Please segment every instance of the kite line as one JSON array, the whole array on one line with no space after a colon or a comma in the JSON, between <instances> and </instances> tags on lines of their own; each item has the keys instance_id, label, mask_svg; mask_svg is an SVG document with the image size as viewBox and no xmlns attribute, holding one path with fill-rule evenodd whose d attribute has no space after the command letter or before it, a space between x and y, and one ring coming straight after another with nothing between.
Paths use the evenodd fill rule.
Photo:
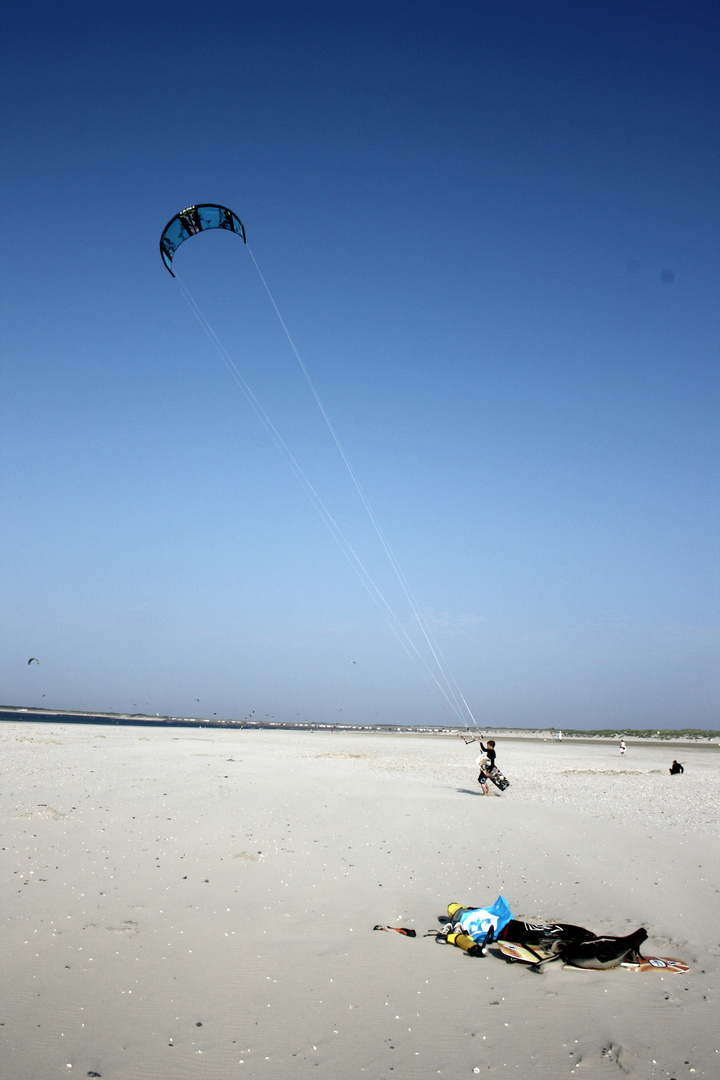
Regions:
<instances>
[{"instance_id":1,"label":"kite line","mask_svg":"<svg viewBox=\"0 0 720 1080\"><path fill-rule=\"evenodd\" d=\"M420 671L426 683L440 698L443 709L452 720L447 704L463 726L478 728L477 722L435 639L359 480L253 253L247 245L252 262L302 373L411 610L440 677L411 637L277 429L189 290L172 266L172 257L180 243L204 229L220 228L235 232L247 244L244 227L236 215L226 208L208 203L183 210L169 222L161 236L160 246L163 263L177 282L185 300L226 367L301 486L365 589L381 611L402 648Z\"/></svg>"}]
</instances>

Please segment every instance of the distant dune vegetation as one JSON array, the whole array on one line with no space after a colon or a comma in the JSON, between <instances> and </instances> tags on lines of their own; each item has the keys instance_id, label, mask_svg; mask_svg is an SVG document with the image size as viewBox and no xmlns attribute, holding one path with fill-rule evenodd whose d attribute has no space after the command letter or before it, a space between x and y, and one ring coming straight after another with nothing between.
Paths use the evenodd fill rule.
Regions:
<instances>
[{"instance_id":1,"label":"distant dune vegetation","mask_svg":"<svg viewBox=\"0 0 720 1080\"><path fill-rule=\"evenodd\" d=\"M563 735L581 737L589 737L616 738L630 737L648 739L713 739L720 738L720 731L705 729L688 728L684 729L636 729L625 728L621 729L599 729L591 730L569 729L562 729Z\"/></svg>"}]
</instances>

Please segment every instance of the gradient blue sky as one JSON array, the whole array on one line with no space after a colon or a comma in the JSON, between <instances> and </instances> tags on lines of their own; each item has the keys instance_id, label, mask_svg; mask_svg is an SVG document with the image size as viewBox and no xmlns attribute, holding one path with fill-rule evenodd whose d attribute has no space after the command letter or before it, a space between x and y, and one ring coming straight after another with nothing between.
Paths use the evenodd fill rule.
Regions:
<instances>
[{"instance_id":1,"label":"gradient blue sky","mask_svg":"<svg viewBox=\"0 0 720 1080\"><path fill-rule=\"evenodd\" d=\"M173 213L194 202L220 202L237 211L273 296L451 671L480 726L719 726L718 623L719 8L712 2L325 2L57 4L9 1L4 17L1 64L3 156L0 697L3 704L241 717L252 710L282 719L443 723L451 718L400 646L209 342L159 258L158 235ZM243 243L219 232L188 241L174 258L182 279L399 618L413 634L411 616Z\"/></svg>"}]
</instances>

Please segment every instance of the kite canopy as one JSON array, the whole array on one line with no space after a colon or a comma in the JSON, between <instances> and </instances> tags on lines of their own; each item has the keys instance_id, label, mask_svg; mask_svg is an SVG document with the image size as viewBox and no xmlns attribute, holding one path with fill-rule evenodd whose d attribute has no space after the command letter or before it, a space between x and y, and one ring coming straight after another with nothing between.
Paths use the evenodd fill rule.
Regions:
<instances>
[{"instance_id":1,"label":"kite canopy","mask_svg":"<svg viewBox=\"0 0 720 1080\"><path fill-rule=\"evenodd\" d=\"M245 230L239 218L230 210L222 206L213 204L200 204L186 208L172 218L163 231L160 241L161 256L166 267L173 277L175 276L171 267L172 259L176 250L186 239L200 232L212 229L223 229L233 232L246 242Z\"/></svg>"}]
</instances>

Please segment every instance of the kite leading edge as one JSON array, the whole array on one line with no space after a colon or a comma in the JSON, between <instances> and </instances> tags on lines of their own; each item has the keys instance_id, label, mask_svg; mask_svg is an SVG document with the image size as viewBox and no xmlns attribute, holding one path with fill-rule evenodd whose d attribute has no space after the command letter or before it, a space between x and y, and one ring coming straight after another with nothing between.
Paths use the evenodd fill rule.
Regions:
<instances>
[{"instance_id":1,"label":"kite leading edge","mask_svg":"<svg viewBox=\"0 0 720 1080\"><path fill-rule=\"evenodd\" d=\"M175 276L171 264L175 251L186 239L203 231L214 229L223 229L233 232L246 242L244 226L236 215L226 207L214 204L199 204L187 208L175 215L166 226L161 236L160 243L161 257L166 267L173 277Z\"/></svg>"}]
</instances>

